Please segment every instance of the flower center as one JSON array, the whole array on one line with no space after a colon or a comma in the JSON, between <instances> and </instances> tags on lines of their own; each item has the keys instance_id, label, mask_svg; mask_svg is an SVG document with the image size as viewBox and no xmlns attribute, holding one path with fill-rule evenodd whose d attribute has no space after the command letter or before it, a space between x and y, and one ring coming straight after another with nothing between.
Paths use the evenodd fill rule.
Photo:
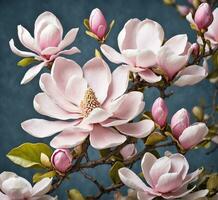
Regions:
<instances>
[{"instance_id":1,"label":"flower center","mask_svg":"<svg viewBox=\"0 0 218 200\"><path fill-rule=\"evenodd\" d=\"M97 99L94 92L91 88L88 88L85 93L84 97L80 104L80 107L82 111L82 115L85 117L87 117L92 110L96 108L100 107L100 104Z\"/></svg>"}]
</instances>

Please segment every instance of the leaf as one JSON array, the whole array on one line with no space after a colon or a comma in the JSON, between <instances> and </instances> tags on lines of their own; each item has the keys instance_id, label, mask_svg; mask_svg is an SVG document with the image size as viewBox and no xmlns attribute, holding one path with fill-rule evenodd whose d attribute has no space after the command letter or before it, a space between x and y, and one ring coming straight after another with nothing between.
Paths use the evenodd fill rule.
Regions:
<instances>
[{"instance_id":1,"label":"leaf","mask_svg":"<svg viewBox=\"0 0 218 200\"><path fill-rule=\"evenodd\" d=\"M163 135L157 132L154 132L150 134L147 139L145 143L147 145L154 145L158 143L166 140L166 137Z\"/></svg>"},{"instance_id":2,"label":"leaf","mask_svg":"<svg viewBox=\"0 0 218 200\"><path fill-rule=\"evenodd\" d=\"M104 40L106 40L110 33L115 23L115 20L112 20L109 26L109 29L105 37L104 36Z\"/></svg>"},{"instance_id":3,"label":"leaf","mask_svg":"<svg viewBox=\"0 0 218 200\"><path fill-rule=\"evenodd\" d=\"M102 56L100 52L100 50L99 52L96 48L95 50L95 57L102 58Z\"/></svg>"},{"instance_id":4,"label":"leaf","mask_svg":"<svg viewBox=\"0 0 218 200\"><path fill-rule=\"evenodd\" d=\"M85 200L85 199L81 193L79 193L81 192L76 189L72 189L67 192L68 194L68 200Z\"/></svg>"},{"instance_id":5,"label":"leaf","mask_svg":"<svg viewBox=\"0 0 218 200\"><path fill-rule=\"evenodd\" d=\"M99 41L98 35L97 37L94 33L93 33L87 30L84 32L89 36Z\"/></svg>"},{"instance_id":6,"label":"leaf","mask_svg":"<svg viewBox=\"0 0 218 200\"><path fill-rule=\"evenodd\" d=\"M24 58L20 60L17 64L18 66L22 67L26 67L36 61L34 57L27 57L29 58Z\"/></svg>"},{"instance_id":7,"label":"leaf","mask_svg":"<svg viewBox=\"0 0 218 200\"><path fill-rule=\"evenodd\" d=\"M40 159L40 160L42 164L43 165L48 168L51 168L52 165L49 158L46 154L42 153L41 152Z\"/></svg>"},{"instance_id":8,"label":"leaf","mask_svg":"<svg viewBox=\"0 0 218 200\"><path fill-rule=\"evenodd\" d=\"M194 116L197 120L201 122L202 120L203 122L204 117L204 113L203 109L199 106L194 106L192 110L192 112Z\"/></svg>"},{"instance_id":9,"label":"leaf","mask_svg":"<svg viewBox=\"0 0 218 200\"><path fill-rule=\"evenodd\" d=\"M101 157L105 157L110 153L110 149L101 149L103 150L99 150L99 153Z\"/></svg>"},{"instance_id":10,"label":"leaf","mask_svg":"<svg viewBox=\"0 0 218 200\"><path fill-rule=\"evenodd\" d=\"M109 173L110 177L114 184L116 184L120 183L120 179L118 174L118 170L123 167L124 167L124 164L122 162L119 161L115 162L115 163L111 168L109 171Z\"/></svg>"},{"instance_id":11,"label":"leaf","mask_svg":"<svg viewBox=\"0 0 218 200\"><path fill-rule=\"evenodd\" d=\"M25 168L33 167L40 168L45 168L41 162L41 153L43 153L49 157L50 158L52 154L52 149L47 145L43 143L25 143L13 149L7 154L7 156L10 160L16 164L21 166Z\"/></svg>"},{"instance_id":12,"label":"leaf","mask_svg":"<svg viewBox=\"0 0 218 200\"><path fill-rule=\"evenodd\" d=\"M42 173L38 173L34 174L32 180L33 178L33 183L39 182L40 181L44 178L51 178L55 176L56 174L56 172L54 171L48 171L50 172Z\"/></svg>"},{"instance_id":13,"label":"leaf","mask_svg":"<svg viewBox=\"0 0 218 200\"><path fill-rule=\"evenodd\" d=\"M83 22L84 26L89 30L90 30L89 21L88 19L84 19Z\"/></svg>"},{"instance_id":14,"label":"leaf","mask_svg":"<svg viewBox=\"0 0 218 200\"><path fill-rule=\"evenodd\" d=\"M211 193L218 191L218 174L215 174L211 175L207 182L207 188L210 192Z\"/></svg>"}]
</instances>

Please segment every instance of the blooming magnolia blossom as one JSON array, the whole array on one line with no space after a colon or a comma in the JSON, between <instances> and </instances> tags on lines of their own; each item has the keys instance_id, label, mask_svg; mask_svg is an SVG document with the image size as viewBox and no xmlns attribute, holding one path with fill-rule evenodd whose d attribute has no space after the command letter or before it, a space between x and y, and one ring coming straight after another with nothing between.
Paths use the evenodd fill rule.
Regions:
<instances>
[{"instance_id":1,"label":"blooming magnolia blossom","mask_svg":"<svg viewBox=\"0 0 218 200\"><path fill-rule=\"evenodd\" d=\"M41 62L40 63L30 68L26 73L21 82L22 85L32 80L40 71L44 66L47 66L56 59L60 54L71 55L80 52L78 48L74 47L67 50L62 50L71 44L75 40L77 33L79 29L78 28L74 28L69 31L63 39L63 28L60 22L57 17L53 14L49 12L45 12L38 16L35 22L34 35L34 39L31 35L22 25L18 25L18 35L20 42L28 49L32 52L22 51L15 47L13 38L9 42L12 52L19 56L24 57L32 57Z\"/></svg>"},{"instance_id":2,"label":"blooming magnolia blossom","mask_svg":"<svg viewBox=\"0 0 218 200\"><path fill-rule=\"evenodd\" d=\"M0 199L3 200L23 200L21 199L30 200L57 200L57 198L55 198L49 195L45 195L51 189L52 179L48 178L43 179L37 183L32 187L30 183L25 179L16 175L15 173L9 172L4 172L0 174Z\"/></svg>"},{"instance_id":3,"label":"blooming magnolia blossom","mask_svg":"<svg viewBox=\"0 0 218 200\"><path fill-rule=\"evenodd\" d=\"M150 120L145 120L135 123L127 123L140 114L144 108L143 93L134 91L124 94L128 86L129 74L127 68L120 66L111 74L110 69L103 59L95 57L87 62L84 66L82 70L78 64L71 60L59 57L55 61L51 70L51 74L43 73L40 79L40 86L43 92L36 95L34 99L34 109L41 114L57 119L57 121L50 121L42 119L31 119L22 123L22 128L31 135L41 138L50 136L61 131L50 143L54 148L70 148L79 145L89 136L90 142L93 147L97 149L102 149L116 146L122 144L126 139L126 135L138 138L144 138L150 134L154 127L154 122Z\"/></svg>"},{"instance_id":4,"label":"blooming magnolia blossom","mask_svg":"<svg viewBox=\"0 0 218 200\"><path fill-rule=\"evenodd\" d=\"M183 109L181 109L175 113L171 120L171 124L172 134L173 134L175 138L177 138L181 145L184 149L189 149L195 146L201 142L202 142L204 138L208 133L209 130L208 129L205 123L199 122L190 125L189 118L187 110Z\"/></svg>"},{"instance_id":5,"label":"blooming magnolia blossom","mask_svg":"<svg viewBox=\"0 0 218 200\"><path fill-rule=\"evenodd\" d=\"M188 67L184 68L188 62L190 56L193 50L191 45L188 41L187 35L183 34L174 36L163 44L164 38L164 32L160 24L154 21L147 19L141 21L138 19L130 19L124 26L118 36L118 45L121 53L119 53L111 47L105 44L101 46L102 53L112 62L119 64L120 63L124 63L130 71L137 72L140 77L146 81L152 83L157 82L161 80L161 76L157 75L151 70L155 68L159 68L169 80L173 80L175 76L180 72L176 78L180 81L176 81L175 85L179 86L192 85L202 80L202 74L204 78L207 76L205 69L200 66L196 65L192 65Z\"/></svg>"},{"instance_id":6,"label":"blooming magnolia blossom","mask_svg":"<svg viewBox=\"0 0 218 200\"><path fill-rule=\"evenodd\" d=\"M183 155L179 154L170 154L172 155L162 157L158 159L151 153L145 153L141 163L141 167L143 172L144 177L148 185L148 186L132 171L126 167L119 169L119 176L122 182L127 186L137 191L137 196L139 200L151 200L159 196L165 199L175 199L184 197L193 191L195 187L190 188L192 189L187 189L188 184L196 180L201 172L201 170L196 170L195 172L188 174L189 165L186 159ZM192 193L192 200L197 198L206 196L208 192L207 190L203 190L196 193Z\"/></svg>"}]
</instances>

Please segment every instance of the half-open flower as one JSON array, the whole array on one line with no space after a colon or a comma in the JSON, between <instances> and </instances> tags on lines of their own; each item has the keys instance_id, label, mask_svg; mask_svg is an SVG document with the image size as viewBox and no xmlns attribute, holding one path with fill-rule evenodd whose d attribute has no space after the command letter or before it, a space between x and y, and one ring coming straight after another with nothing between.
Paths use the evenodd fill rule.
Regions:
<instances>
[{"instance_id":1,"label":"half-open flower","mask_svg":"<svg viewBox=\"0 0 218 200\"><path fill-rule=\"evenodd\" d=\"M26 73L20 84L24 84L32 80L40 71L43 67L47 66L52 62L61 54L70 55L80 52L78 48L74 47L67 50L64 50L66 47L73 43L76 37L79 28L74 28L69 31L63 39L63 28L60 22L56 16L50 12L45 12L38 16L35 22L34 35L34 39L31 35L22 25L18 25L18 35L19 39L23 46L30 50L32 52L22 51L15 47L13 38L9 42L12 52L19 56L24 57L32 57L36 60L40 62L40 63L30 68Z\"/></svg>"},{"instance_id":2,"label":"half-open flower","mask_svg":"<svg viewBox=\"0 0 218 200\"><path fill-rule=\"evenodd\" d=\"M0 174L0 199L3 200L21 199L36 200L54 200L58 199L49 195L45 195L50 191L52 184L52 179L48 178L43 179L37 183L32 187L30 183L25 179L11 172L4 172Z\"/></svg>"},{"instance_id":3,"label":"half-open flower","mask_svg":"<svg viewBox=\"0 0 218 200\"><path fill-rule=\"evenodd\" d=\"M159 50L163 42L164 38L164 32L160 24L154 21L147 19L141 21L135 18L136 19L131 19L126 23L121 31L118 36L118 44L120 53L111 47L105 44L101 46L102 53L112 62L117 63L115 64L123 63L127 65L130 71L137 72L141 78L148 82L152 83L157 82L161 80L161 76L157 76L150 68L156 64L156 54Z\"/></svg>"},{"instance_id":4,"label":"half-open flower","mask_svg":"<svg viewBox=\"0 0 218 200\"><path fill-rule=\"evenodd\" d=\"M188 189L188 185L192 182L196 180L201 171L202 170L196 170L195 172L188 174L189 165L186 159L183 155L179 154L170 154L172 155L162 157L158 159L151 153L145 153L141 163L141 167L143 172L144 177L147 183L147 185L132 171L127 168L121 168L119 171L119 176L122 182L127 186L137 191L137 196L139 200L151 200L157 197L162 197L165 199L175 199L183 197L187 195L192 192L195 187ZM208 191L204 191L200 197L204 197ZM196 199L193 192L192 199ZM197 196L199 199L199 194L198 192Z\"/></svg>"},{"instance_id":5,"label":"half-open flower","mask_svg":"<svg viewBox=\"0 0 218 200\"><path fill-rule=\"evenodd\" d=\"M128 123L141 113L144 107L143 94L135 91L124 94L128 86L129 75L128 68L121 66L115 69L112 74L107 64L100 58L95 57L87 62L82 69L78 64L71 60L59 57L55 60L50 74L46 73L41 75L40 82L40 86L43 92L36 95L34 99L34 107L39 113L59 120L55 121L51 121L40 119L31 119L22 123L22 128L31 135L42 138L50 136L56 133L62 132L51 141L51 146L58 148L70 148L78 145L84 142L88 136L92 146L97 149L102 149L116 146L122 144L126 139L125 135L140 138L148 136L154 128L154 122L150 120L145 120L134 123Z\"/></svg>"}]
</instances>

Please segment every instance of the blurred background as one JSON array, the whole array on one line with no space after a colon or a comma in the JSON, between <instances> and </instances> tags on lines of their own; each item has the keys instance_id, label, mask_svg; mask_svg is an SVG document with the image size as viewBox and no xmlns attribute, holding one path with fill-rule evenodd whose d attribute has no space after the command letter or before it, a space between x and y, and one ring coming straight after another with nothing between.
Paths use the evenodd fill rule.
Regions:
<instances>
[{"instance_id":1,"label":"blurred background","mask_svg":"<svg viewBox=\"0 0 218 200\"><path fill-rule=\"evenodd\" d=\"M19 58L10 51L8 43L11 38L15 38L15 44L22 49L17 38L17 25L21 24L33 33L34 22L38 15L47 10L53 12L60 20L66 32L73 27L79 27L80 30L74 44L83 52L69 57L75 60L81 65L94 56L94 49L99 47L98 43L84 33L83 19L89 17L91 10L97 7L101 9L109 22L114 18L116 22L107 42L111 46L117 48L117 35L127 20L131 18L137 18L141 19L149 18L157 21L163 26L167 38L177 34L187 33L191 42L195 40L194 33L190 30L189 25L186 21L179 16L175 9L165 6L161 0L59 0L0 0L0 94L0 159L0 172L5 171L13 171L31 181L33 173L31 170L22 168L17 166L7 159L5 155L14 147L26 142L49 142L50 138L42 140L34 138L23 131L20 126L20 122L30 118L42 117L34 111L32 103L34 95L40 91L38 83L39 76L30 83L21 87L20 82L26 69L18 67L16 64ZM210 104L212 99L213 86L206 80L192 87L176 88L171 88L176 93L167 100L170 112L170 118L179 109L184 107L191 111L192 107L197 104L200 98L205 98L206 103ZM71 188L77 188L85 195L97 193L96 187L83 178L80 174L73 174L70 180L66 180L55 194L59 195L59 199L67 199L65 191ZM204 154L209 150L197 150L186 155L191 164L191 170L204 166L210 171L218 170L218 166L216 161L218 157L217 151L208 156ZM111 184L108 174L107 167L99 167L88 172L97 177L100 181L106 185ZM149 89L145 93L146 110L150 109L153 101L157 98L159 93L154 89ZM98 152L90 148L90 154L92 158L98 158ZM111 199L111 195L105 195L100 199ZM112 69L116 66L107 61ZM139 163L134 167L139 171ZM160 149L160 154L163 155L164 149Z\"/></svg>"}]
</instances>

